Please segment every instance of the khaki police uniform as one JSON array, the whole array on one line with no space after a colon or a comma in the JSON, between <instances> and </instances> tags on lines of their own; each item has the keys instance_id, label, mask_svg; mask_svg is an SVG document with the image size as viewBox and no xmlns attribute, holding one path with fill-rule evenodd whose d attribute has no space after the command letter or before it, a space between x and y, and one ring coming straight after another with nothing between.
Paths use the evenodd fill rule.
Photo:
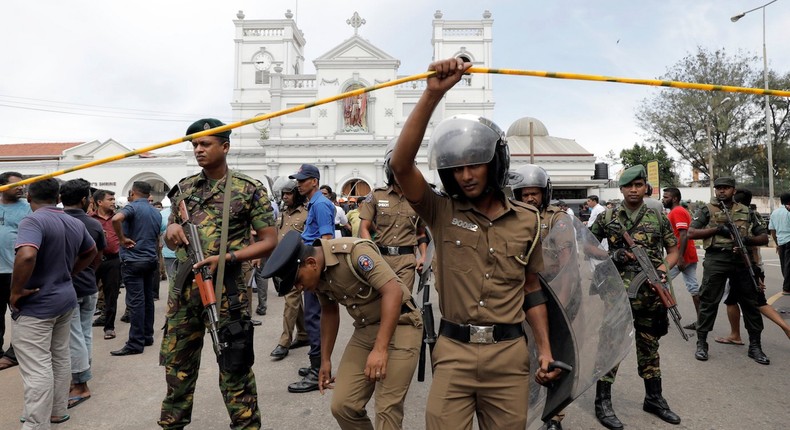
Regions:
<instances>
[{"instance_id":1,"label":"khaki police uniform","mask_svg":"<svg viewBox=\"0 0 790 430\"><path fill-rule=\"evenodd\" d=\"M399 281L403 294L401 315L388 349L387 375L384 380L374 383L366 381L364 372L368 356L372 350L379 332L381 315L381 295L377 289L397 277L370 241L351 238L321 240L321 249L326 266L316 293L322 306L333 304L343 305L354 320L354 332L346 347L337 371L331 410L341 429L374 429L364 408L375 392L375 429L402 429L403 403L417 365L423 332L421 316L412 299L409 290Z\"/></svg>"},{"instance_id":2,"label":"khaki police uniform","mask_svg":"<svg viewBox=\"0 0 790 430\"><path fill-rule=\"evenodd\" d=\"M360 207L360 218L371 222L376 227L376 233L373 239L387 264L393 269L404 284L413 292L414 286L416 265L415 256L418 232L424 229L424 224L411 207L405 197L397 193L392 186L375 189L365 200Z\"/></svg>"},{"instance_id":3,"label":"khaki police uniform","mask_svg":"<svg viewBox=\"0 0 790 430\"><path fill-rule=\"evenodd\" d=\"M481 429L521 429L526 427L530 380L528 347L522 326L526 316L523 310L525 272L538 273L544 268L538 235L539 221L537 210L532 206L506 199L502 211L491 219L476 210L471 203L439 195L426 185L423 200L413 204L414 209L430 228L434 239L439 263L437 272L439 304L443 317L438 340L432 355L433 379L426 410L426 429L471 429L475 410ZM458 325L496 326L492 333L486 333L489 329Z\"/></svg>"},{"instance_id":4,"label":"khaki police uniform","mask_svg":"<svg viewBox=\"0 0 790 430\"><path fill-rule=\"evenodd\" d=\"M293 341L294 327L296 327L296 341L308 342L307 333L305 327L303 306L301 293L296 290L292 290L284 296L283 329L278 345L288 348ZM303 204L294 208L287 208L280 213L280 218L277 223L278 229L278 236L281 240L288 231L294 230L300 233L304 231L304 227L307 214L307 209Z\"/></svg>"}]
</instances>

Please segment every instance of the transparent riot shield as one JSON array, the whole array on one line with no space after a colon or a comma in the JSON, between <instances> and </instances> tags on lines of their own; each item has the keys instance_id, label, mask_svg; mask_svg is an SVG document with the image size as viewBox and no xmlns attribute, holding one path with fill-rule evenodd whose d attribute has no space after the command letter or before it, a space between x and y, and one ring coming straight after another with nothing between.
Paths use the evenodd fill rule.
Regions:
<instances>
[{"instance_id":1,"label":"transparent riot shield","mask_svg":"<svg viewBox=\"0 0 790 430\"><path fill-rule=\"evenodd\" d=\"M634 338L633 320L626 290L618 273L607 252L586 227L578 219L569 216L565 222L556 222L542 244L544 264L544 270L541 274L548 298L549 326L553 357L573 366L573 372L564 372L563 376L550 387L544 387L530 379L530 395L528 416L530 429L538 428L594 384L601 377L618 363L631 351ZM533 375L538 368L537 352L532 341L532 334L528 329L530 356L530 369Z\"/></svg>"}]
</instances>

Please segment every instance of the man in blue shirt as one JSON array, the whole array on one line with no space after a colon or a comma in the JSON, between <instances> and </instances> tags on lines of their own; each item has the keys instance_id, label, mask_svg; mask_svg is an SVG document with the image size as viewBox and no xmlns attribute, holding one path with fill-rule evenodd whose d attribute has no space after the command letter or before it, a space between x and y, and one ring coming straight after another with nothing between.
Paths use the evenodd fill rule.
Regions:
<instances>
[{"instance_id":1,"label":"man in blue shirt","mask_svg":"<svg viewBox=\"0 0 790 430\"><path fill-rule=\"evenodd\" d=\"M122 265L121 273L126 290L126 305L130 313L130 324L129 339L122 349L110 352L114 357L142 353L145 346L153 345L154 303L154 275L158 270L157 250L161 228L161 213L148 202L151 191L151 185L142 181L135 181L129 196L130 203L112 217L113 227L119 239Z\"/></svg>"},{"instance_id":2,"label":"man in blue shirt","mask_svg":"<svg viewBox=\"0 0 790 430\"><path fill-rule=\"evenodd\" d=\"M298 192L306 198L308 212L304 230L301 236L304 243L311 246L316 239L330 239L334 237L334 223L336 211L335 207L319 190L320 173L316 166L309 164L303 164L298 172L288 177L296 180ZM319 390L318 375L321 366L320 329L320 312L321 308L315 293L304 291L304 303L305 325L309 340L310 348L308 354L310 362L309 368L302 368L299 372L303 379L289 385L288 391L294 393L301 393Z\"/></svg>"},{"instance_id":3,"label":"man in blue shirt","mask_svg":"<svg viewBox=\"0 0 790 430\"><path fill-rule=\"evenodd\" d=\"M783 283L783 295L790 295L790 192L781 193L780 200L782 207L777 208L771 213L768 228L771 235L777 245L776 251L779 256L781 269L784 278Z\"/></svg>"},{"instance_id":4,"label":"man in blue shirt","mask_svg":"<svg viewBox=\"0 0 790 430\"><path fill-rule=\"evenodd\" d=\"M29 204L24 197L24 187L13 187L0 194L0 370L15 366L17 362L12 345L8 341L8 348L3 352L5 328L5 316L9 301L14 258L14 244L17 237L18 227L21 220L32 212ZM22 180L22 174L17 172L5 172L0 175L0 186L18 182Z\"/></svg>"}]
</instances>

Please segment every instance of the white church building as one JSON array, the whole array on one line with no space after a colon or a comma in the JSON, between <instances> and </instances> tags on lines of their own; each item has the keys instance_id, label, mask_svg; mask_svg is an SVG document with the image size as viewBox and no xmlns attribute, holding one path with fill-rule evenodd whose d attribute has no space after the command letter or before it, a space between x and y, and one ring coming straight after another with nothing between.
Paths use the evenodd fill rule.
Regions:
<instances>
[{"instance_id":1,"label":"white church building","mask_svg":"<svg viewBox=\"0 0 790 430\"><path fill-rule=\"evenodd\" d=\"M399 133L425 87L425 80L411 82L322 105L232 131L228 162L231 167L263 181L294 173L302 163L316 164L321 172L321 183L329 185L341 196L364 196L373 188L384 184L383 164L385 147ZM304 49L307 39L289 10L282 19L247 19L240 10L234 21L235 62L233 95L231 101L234 122L296 106L358 88L370 86L399 78L399 61L360 35L360 26L366 22L354 11L348 20L350 36L313 61L316 74L304 74ZM535 118L525 117L507 127L513 169L532 160L548 170L555 190L554 198L579 202L608 182L605 169L596 173L595 156L573 140L551 136L545 126ZM64 175L62 179L84 177L100 188L111 190L124 198L134 181L144 180L154 184L155 198L160 199L181 178L200 171L190 150L134 157ZM111 139L105 142L3 145L0 149L0 170L17 170L27 176L44 174L129 151L122 143ZM490 67L492 63L493 23L492 14L486 10L477 20L445 20L441 11L435 11L431 42L434 58L462 57L480 67ZM495 107L492 74L474 74L466 77L448 93L436 110L417 158L417 165L429 181L439 183L438 174L427 168L428 139L433 128L441 119L460 113L469 113L492 118Z\"/></svg>"}]
</instances>

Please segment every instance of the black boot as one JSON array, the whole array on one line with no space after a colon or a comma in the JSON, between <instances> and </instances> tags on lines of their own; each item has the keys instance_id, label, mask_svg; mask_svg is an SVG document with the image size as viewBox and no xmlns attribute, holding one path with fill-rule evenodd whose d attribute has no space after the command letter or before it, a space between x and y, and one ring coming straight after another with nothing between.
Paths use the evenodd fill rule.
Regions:
<instances>
[{"instance_id":1,"label":"black boot","mask_svg":"<svg viewBox=\"0 0 790 430\"><path fill-rule=\"evenodd\" d=\"M560 421L555 420L551 419L547 424L545 428L545 430L563 430L562 426Z\"/></svg>"},{"instance_id":2,"label":"black boot","mask_svg":"<svg viewBox=\"0 0 790 430\"><path fill-rule=\"evenodd\" d=\"M650 379L644 379L646 394L643 405L643 410L657 416L664 421L673 424L678 424L681 422L681 418L671 410L662 395L662 387L660 378L652 378Z\"/></svg>"},{"instance_id":3,"label":"black boot","mask_svg":"<svg viewBox=\"0 0 790 430\"><path fill-rule=\"evenodd\" d=\"M708 361L708 349L707 336L707 332L699 332L698 330L697 335L698 336L696 349L695 356L696 359L702 361Z\"/></svg>"},{"instance_id":4,"label":"black boot","mask_svg":"<svg viewBox=\"0 0 790 430\"><path fill-rule=\"evenodd\" d=\"M748 357L751 358L759 364L768 365L770 364L770 360L764 353L761 348L761 339L759 333L749 333L749 340Z\"/></svg>"},{"instance_id":5,"label":"black boot","mask_svg":"<svg viewBox=\"0 0 790 430\"><path fill-rule=\"evenodd\" d=\"M321 358L320 356L310 356L310 368L306 375L304 375L303 379L288 386L288 391L292 393L304 393L314 391L319 389L319 385L318 376L320 368Z\"/></svg>"},{"instance_id":6,"label":"black boot","mask_svg":"<svg viewBox=\"0 0 790 430\"><path fill-rule=\"evenodd\" d=\"M623 429L623 424L616 416L613 409L611 399L611 383L602 381L598 381L596 387L595 410L596 416L600 423L605 427L612 430L616 430Z\"/></svg>"}]
</instances>

